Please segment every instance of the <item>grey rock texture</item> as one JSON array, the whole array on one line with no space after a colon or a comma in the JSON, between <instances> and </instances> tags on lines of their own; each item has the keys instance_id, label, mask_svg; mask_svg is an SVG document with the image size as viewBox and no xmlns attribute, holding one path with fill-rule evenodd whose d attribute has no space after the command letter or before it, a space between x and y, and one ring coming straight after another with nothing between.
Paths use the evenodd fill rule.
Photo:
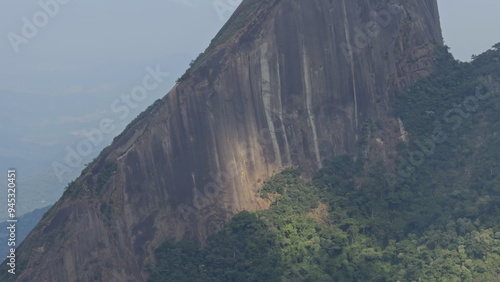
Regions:
<instances>
[{"instance_id":1,"label":"grey rock texture","mask_svg":"<svg viewBox=\"0 0 500 282\"><path fill-rule=\"evenodd\" d=\"M390 155L404 133L404 128L389 116L390 106L396 92L432 72L434 48L443 45L436 0L391 1L387 0L245 0L219 34L210 48L167 95L126 129L77 179L71 191L77 195L72 197L69 192L51 209L18 250L22 272L17 281L147 281L146 266L154 262L154 250L168 238L180 239L186 236L193 236L204 242L208 235L216 231L235 214L243 210L265 209L269 204L257 196L258 190L267 179L287 167L300 166L307 178L321 167L323 160L346 153L356 153L364 122L379 121L385 127L370 137L365 153L391 165Z\"/></svg>"}]
</instances>

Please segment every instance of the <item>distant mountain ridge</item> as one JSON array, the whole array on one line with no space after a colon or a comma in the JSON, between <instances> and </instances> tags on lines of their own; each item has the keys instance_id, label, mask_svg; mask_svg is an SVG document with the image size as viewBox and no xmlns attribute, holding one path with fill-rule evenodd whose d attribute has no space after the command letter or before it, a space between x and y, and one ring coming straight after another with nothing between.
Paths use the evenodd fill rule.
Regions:
<instances>
[{"instance_id":1,"label":"distant mountain ridge","mask_svg":"<svg viewBox=\"0 0 500 282\"><path fill-rule=\"evenodd\" d=\"M16 228L16 243L19 245L27 236L38 223L42 217L48 210L52 206L46 206L48 207L41 208L25 214L17 219L18 220ZM0 223L0 240L5 243L9 237L9 231L7 228L9 225L6 220ZM10 249L7 244L2 244L0 247L0 253L1 257L6 257Z\"/></svg>"}]
</instances>

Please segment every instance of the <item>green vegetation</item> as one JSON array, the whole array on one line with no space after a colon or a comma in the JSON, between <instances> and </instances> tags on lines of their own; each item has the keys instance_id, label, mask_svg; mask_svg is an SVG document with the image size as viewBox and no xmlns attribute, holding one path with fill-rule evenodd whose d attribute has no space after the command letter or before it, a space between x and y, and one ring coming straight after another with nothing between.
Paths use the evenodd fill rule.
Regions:
<instances>
[{"instance_id":1,"label":"green vegetation","mask_svg":"<svg viewBox=\"0 0 500 282\"><path fill-rule=\"evenodd\" d=\"M97 177L95 188L95 192L99 194L106 183L116 171L116 164L112 163L106 163L101 169ZM74 200L87 193L89 195L93 195L94 192L89 189L83 184L78 183L75 181L71 181L65 189L63 194L63 198L68 197Z\"/></svg>"},{"instance_id":2,"label":"green vegetation","mask_svg":"<svg viewBox=\"0 0 500 282\"><path fill-rule=\"evenodd\" d=\"M253 213L243 212L234 217L221 232L213 235L203 248L188 239L178 243L167 242L156 250L158 262L152 269L150 281L497 281L500 274L500 149L500 51L498 43L495 48L477 56L472 63L462 63L455 61L445 48L441 50L435 73L401 94L394 108L394 114L402 119L412 140L410 144L401 144L399 154L400 165L407 159L411 169L404 177L396 171L390 172L381 164L364 158L363 165L352 156L342 156L329 161L310 182L301 178L298 169L288 169L265 183L259 195L273 202L270 209ZM424 151L417 141L431 139L438 130L448 138L434 142L435 149ZM372 130L376 130L376 121L366 123L360 147L364 147ZM387 183L386 173L396 174L397 182ZM423 156L417 163L413 158L417 151Z\"/></svg>"},{"instance_id":3,"label":"green vegetation","mask_svg":"<svg viewBox=\"0 0 500 282\"><path fill-rule=\"evenodd\" d=\"M262 3L266 1L263 0L253 0L249 1L243 1L232 17L211 42L208 51L226 42L230 38L239 30L245 26L251 19L253 14L260 5L262 8ZM266 2L272 2L271 0Z\"/></svg>"},{"instance_id":4,"label":"green vegetation","mask_svg":"<svg viewBox=\"0 0 500 282\"><path fill-rule=\"evenodd\" d=\"M156 110L160 108L161 102L162 104L161 99L157 99L153 104L149 106L129 123L123 131L123 132L118 135L113 139L113 143L114 143L122 137L126 132L130 132L132 128ZM103 152L106 152L107 148L105 148L100 154L98 158L102 155ZM92 164L94 163L93 161Z\"/></svg>"},{"instance_id":5,"label":"green vegetation","mask_svg":"<svg viewBox=\"0 0 500 282\"><path fill-rule=\"evenodd\" d=\"M110 178L115 174L117 167L115 163L106 163L100 171L97 178L96 185L96 190L98 194L100 193L103 187Z\"/></svg>"},{"instance_id":6,"label":"green vegetation","mask_svg":"<svg viewBox=\"0 0 500 282\"><path fill-rule=\"evenodd\" d=\"M77 181L73 181L69 183L65 189L64 194L63 192L63 197L70 197L71 199L75 199L84 194L85 191L83 186L77 183L75 182Z\"/></svg>"},{"instance_id":7,"label":"green vegetation","mask_svg":"<svg viewBox=\"0 0 500 282\"><path fill-rule=\"evenodd\" d=\"M162 267L154 268L151 278L154 281L275 281L279 276L280 260L279 248L275 244L276 238L275 234L267 229L267 225L254 214L243 212L234 217L225 228L212 238L206 248L200 248L193 241L185 240L177 244L166 242L156 253L157 260Z\"/></svg>"}]
</instances>

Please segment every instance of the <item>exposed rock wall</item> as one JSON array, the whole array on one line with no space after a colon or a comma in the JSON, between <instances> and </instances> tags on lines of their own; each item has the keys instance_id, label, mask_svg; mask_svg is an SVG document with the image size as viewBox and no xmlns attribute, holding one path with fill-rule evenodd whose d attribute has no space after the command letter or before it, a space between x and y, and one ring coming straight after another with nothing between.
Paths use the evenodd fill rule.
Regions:
<instances>
[{"instance_id":1,"label":"exposed rock wall","mask_svg":"<svg viewBox=\"0 0 500 282\"><path fill-rule=\"evenodd\" d=\"M191 235L202 241L239 211L264 209L269 205L255 194L269 177L287 167L300 166L308 176L320 168L323 160L343 153L355 153L363 124L366 120L378 120L386 125L373 148L382 159L393 150L398 138L399 124L387 116L396 91L431 73L434 47L442 44L436 0L393 1L381 0L279 0L267 1L246 0L218 36L232 35L222 44L211 49L209 54L150 111L118 137L82 175L74 184L82 190L77 197L63 196L26 240L18 252L25 270L17 281L146 281L145 267L154 261L154 250L167 238L179 239ZM246 12L248 19L240 30L230 31Z\"/></svg>"}]
</instances>

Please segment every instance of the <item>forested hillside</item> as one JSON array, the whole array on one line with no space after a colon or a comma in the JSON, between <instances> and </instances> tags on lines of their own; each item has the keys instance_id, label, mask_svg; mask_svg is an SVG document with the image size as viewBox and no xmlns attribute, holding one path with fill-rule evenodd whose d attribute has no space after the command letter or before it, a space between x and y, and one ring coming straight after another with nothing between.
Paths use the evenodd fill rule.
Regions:
<instances>
[{"instance_id":1,"label":"forested hillside","mask_svg":"<svg viewBox=\"0 0 500 282\"><path fill-rule=\"evenodd\" d=\"M273 202L271 208L265 211L240 213L219 232L210 238L206 246L200 247L195 241L167 242L156 251L157 264L150 267L151 274L150 281L385 281L500 281L500 43L490 50L478 56L469 64L455 61L445 48L439 50L440 56L434 74L397 96L393 114L401 119L408 134L408 142L401 141L398 156L393 156L396 167L388 168L362 154L371 141L368 133L383 129L384 124L374 120L365 121L366 138L360 138L359 155L338 157L326 163L312 180L303 180L298 169L289 169L265 183L260 196Z\"/></svg>"}]
</instances>

